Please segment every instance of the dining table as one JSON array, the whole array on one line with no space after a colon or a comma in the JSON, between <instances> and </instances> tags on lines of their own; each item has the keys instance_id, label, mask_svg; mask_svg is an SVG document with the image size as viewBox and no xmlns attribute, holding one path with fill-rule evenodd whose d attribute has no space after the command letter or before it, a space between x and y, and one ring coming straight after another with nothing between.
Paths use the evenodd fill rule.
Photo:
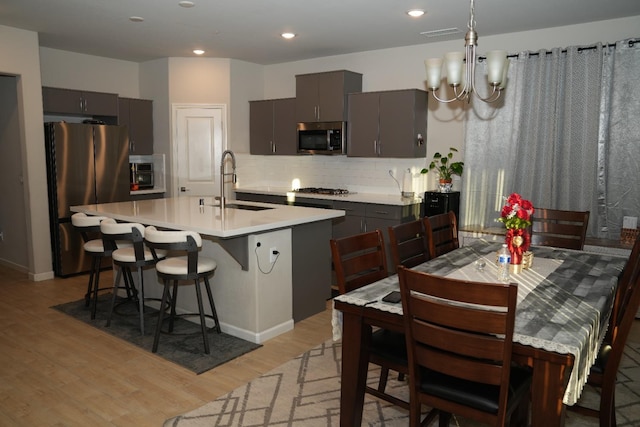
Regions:
<instances>
[{"instance_id":1,"label":"dining table","mask_svg":"<svg viewBox=\"0 0 640 427\"><path fill-rule=\"evenodd\" d=\"M539 246L528 249L533 254L530 265L517 274L511 274L509 281L518 285L518 297L513 339L512 362L532 367L531 425L549 427L564 425L565 405L574 405L579 398L606 332L619 276L629 258L600 253ZM394 275L335 297L332 320L334 340L342 340L342 361L340 411L340 425L344 427L360 426L364 401L364 393L368 367L368 350L372 329L378 327L404 333L402 304L382 301L384 296L399 289L398 275ZM418 265L412 269L440 276L478 282L497 283L496 253L502 244L479 238L464 246Z\"/></svg>"}]
</instances>

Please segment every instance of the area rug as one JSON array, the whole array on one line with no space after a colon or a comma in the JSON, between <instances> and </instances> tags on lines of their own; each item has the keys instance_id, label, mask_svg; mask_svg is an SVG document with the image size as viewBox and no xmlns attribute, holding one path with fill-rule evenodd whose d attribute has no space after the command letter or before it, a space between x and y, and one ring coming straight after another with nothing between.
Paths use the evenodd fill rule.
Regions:
<instances>
[{"instance_id":1,"label":"area rug","mask_svg":"<svg viewBox=\"0 0 640 427\"><path fill-rule=\"evenodd\" d=\"M224 333L217 334L214 330L208 333L210 348L210 355L205 354L201 330L199 325L179 317L174 323L174 332L170 334L166 333L161 333L157 355L186 368L198 374L202 373L262 346ZM111 295L105 294L98 299L96 317L93 321L90 317L90 309L86 307L84 299L63 304L52 307L87 324L118 337L151 352L157 319L157 309L145 307L145 335L141 336L137 303L129 301L118 300L118 304L112 318L110 327L106 327L106 321L111 302Z\"/></svg>"},{"instance_id":2,"label":"area rug","mask_svg":"<svg viewBox=\"0 0 640 427\"><path fill-rule=\"evenodd\" d=\"M170 419L165 422L164 427L210 427L214 426L237 427L277 426L323 427L339 425L339 412L341 353L341 342L327 342L303 354L226 395L185 414ZM626 355L621 365L616 397L618 426L636 426L640 424L640 345L630 343L626 350ZM406 427L409 423L407 411L366 394L364 405L362 426ZM598 419L586 417L567 411L566 427L598 426ZM408 401L407 383L390 377L386 391ZM452 420L452 425L475 427L479 424L458 417ZM376 384L379 377L379 371L371 364L368 379L369 384ZM585 389L583 399L599 402L594 390Z\"/></svg>"}]
</instances>

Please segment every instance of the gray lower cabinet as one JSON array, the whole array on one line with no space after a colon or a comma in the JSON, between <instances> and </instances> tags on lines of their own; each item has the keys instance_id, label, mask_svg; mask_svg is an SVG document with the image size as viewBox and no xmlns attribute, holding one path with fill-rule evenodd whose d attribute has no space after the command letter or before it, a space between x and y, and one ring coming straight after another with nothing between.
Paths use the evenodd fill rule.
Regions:
<instances>
[{"instance_id":1,"label":"gray lower cabinet","mask_svg":"<svg viewBox=\"0 0 640 427\"><path fill-rule=\"evenodd\" d=\"M334 209L345 210L347 216L334 220L333 226L333 238L339 238L370 231L377 229L381 229L385 243L385 248L389 272L395 272L395 266L392 261L389 236L388 233L388 227L402 223L417 220L420 216L420 204L407 205L403 206L379 204L335 201L334 204Z\"/></svg>"},{"instance_id":2,"label":"gray lower cabinet","mask_svg":"<svg viewBox=\"0 0 640 427\"><path fill-rule=\"evenodd\" d=\"M119 98L118 124L128 126L129 132L129 150L131 155L153 155L153 102L150 100L127 98Z\"/></svg>"},{"instance_id":3,"label":"gray lower cabinet","mask_svg":"<svg viewBox=\"0 0 640 427\"><path fill-rule=\"evenodd\" d=\"M286 204L286 196L275 195L259 194L252 193L236 192L235 194L236 200L257 202L277 204Z\"/></svg>"},{"instance_id":4,"label":"gray lower cabinet","mask_svg":"<svg viewBox=\"0 0 640 427\"><path fill-rule=\"evenodd\" d=\"M295 116L295 98L289 98L287 99L264 100L258 101L250 101L250 153L256 155L297 155L297 130Z\"/></svg>"},{"instance_id":5,"label":"gray lower cabinet","mask_svg":"<svg viewBox=\"0 0 640 427\"><path fill-rule=\"evenodd\" d=\"M426 155L427 92L415 89L356 93L349 94L348 109L348 140L347 155L353 157L421 158Z\"/></svg>"},{"instance_id":6,"label":"gray lower cabinet","mask_svg":"<svg viewBox=\"0 0 640 427\"><path fill-rule=\"evenodd\" d=\"M116 94L59 88L42 87L43 101L43 111L45 114L101 116L117 117L118 113L118 95Z\"/></svg>"}]
</instances>

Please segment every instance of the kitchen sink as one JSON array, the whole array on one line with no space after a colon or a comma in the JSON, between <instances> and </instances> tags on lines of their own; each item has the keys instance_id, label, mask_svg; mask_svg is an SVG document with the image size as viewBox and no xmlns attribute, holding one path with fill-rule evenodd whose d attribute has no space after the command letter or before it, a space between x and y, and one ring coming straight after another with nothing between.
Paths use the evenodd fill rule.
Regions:
<instances>
[{"instance_id":1,"label":"kitchen sink","mask_svg":"<svg viewBox=\"0 0 640 427\"><path fill-rule=\"evenodd\" d=\"M246 210L255 211L259 211L272 209L274 208L266 207L249 205L229 204L225 204L225 208L235 209Z\"/></svg>"}]
</instances>

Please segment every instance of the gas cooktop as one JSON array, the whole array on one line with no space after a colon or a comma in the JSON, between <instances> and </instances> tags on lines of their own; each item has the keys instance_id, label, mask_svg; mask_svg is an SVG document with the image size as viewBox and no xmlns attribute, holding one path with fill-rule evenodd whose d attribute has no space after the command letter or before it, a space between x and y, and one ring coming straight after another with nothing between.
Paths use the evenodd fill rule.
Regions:
<instances>
[{"instance_id":1,"label":"gas cooktop","mask_svg":"<svg viewBox=\"0 0 640 427\"><path fill-rule=\"evenodd\" d=\"M294 191L301 193L311 193L315 194L334 195L343 195L350 194L348 190L344 189L321 188L315 187L303 187L305 188L300 188Z\"/></svg>"}]
</instances>

